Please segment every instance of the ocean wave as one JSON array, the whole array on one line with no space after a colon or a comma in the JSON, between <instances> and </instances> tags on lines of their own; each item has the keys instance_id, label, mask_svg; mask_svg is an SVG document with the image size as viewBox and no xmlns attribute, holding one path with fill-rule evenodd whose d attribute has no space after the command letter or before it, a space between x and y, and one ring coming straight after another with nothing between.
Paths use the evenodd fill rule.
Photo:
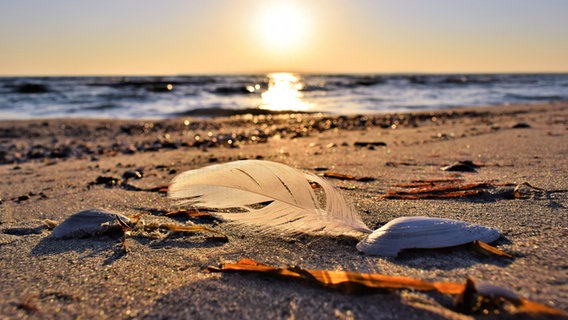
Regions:
<instances>
[{"instance_id":1,"label":"ocean wave","mask_svg":"<svg viewBox=\"0 0 568 320\"><path fill-rule=\"evenodd\" d=\"M26 94L34 94L47 93L51 92L51 90L47 85L36 83L21 83L23 84L18 84L11 86L6 86L11 89L13 93Z\"/></svg>"},{"instance_id":2,"label":"ocean wave","mask_svg":"<svg viewBox=\"0 0 568 320\"><path fill-rule=\"evenodd\" d=\"M172 114L172 116L179 117L183 116L202 117L212 118L215 117L225 117L237 115L244 115L248 114L255 115L267 115L290 114L298 114L296 113L309 114L316 112L299 111L293 110L272 110L257 108L231 109L230 108L214 107L211 108L200 108L188 110L180 112L176 112Z\"/></svg>"},{"instance_id":3,"label":"ocean wave","mask_svg":"<svg viewBox=\"0 0 568 320\"><path fill-rule=\"evenodd\" d=\"M210 90L210 92L215 94L224 96L239 95L245 95L252 94L256 91L249 86L220 86L222 87L217 87Z\"/></svg>"},{"instance_id":4,"label":"ocean wave","mask_svg":"<svg viewBox=\"0 0 568 320\"><path fill-rule=\"evenodd\" d=\"M559 101L568 100L568 96L556 95L527 95L515 93L507 93L504 97L518 100L539 101Z\"/></svg>"},{"instance_id":5,"label":"ocean wave","mask_svg":"<svg viewBox=\"0 0 568 320\"><path fill-rule=\"evenodd\" d=\"M67 115L93 117L104 115L123 118L152 117L171 117L179 115L220 116L249 113L275 113L258 107L264 105L263 95L270 87L270 74L250 75L201 75L125 77L0 77L0 108L4 114L12 112L11 118L29 118ZM372 112L390 111L394 108L400 110L439 109L451 106L497 105L513 102L538 102L567 100L568 74L379 74L375 75L323 74L296 74L299 85L292 88L288 97L282 96L276 98L285 103L290 99L303 106L307 105L319 111L340 114L350 114L367 111Z\"/></svg>"},{"instance_id":6,"label":"ocean wave","mask_svg":"<svg viewBox=\"0 0 568 320\"><path fill-rule=\"evenodd\" d=\"M119 109L124 107L120 105L113 103L102 103L104 104L99 104L90 106L86 106L81 108L78 110L77 111L85 110L88 111L105 111Z\"/></svg>"}]
</instances>

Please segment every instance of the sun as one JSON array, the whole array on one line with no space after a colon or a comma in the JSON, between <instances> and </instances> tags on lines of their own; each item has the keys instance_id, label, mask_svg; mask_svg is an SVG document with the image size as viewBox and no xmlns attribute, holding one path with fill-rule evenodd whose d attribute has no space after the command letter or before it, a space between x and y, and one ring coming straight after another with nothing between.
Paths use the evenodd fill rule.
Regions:
<instances>
[{"instance_id":1,"label":"sun","mask_svg":"<svg viewBox=\"0 0 568 320\"><path fill-rule=\"evenodd\" d=\"M300 6L294 5L289 1L284 3L274 4L266 8L260 13L259 26L258 26L262 40L268 47L272 49L290 51L288 50L296 49L305 41L307 34L307 25L308 19L305 13Z\"/></svg>"}]
</instances>

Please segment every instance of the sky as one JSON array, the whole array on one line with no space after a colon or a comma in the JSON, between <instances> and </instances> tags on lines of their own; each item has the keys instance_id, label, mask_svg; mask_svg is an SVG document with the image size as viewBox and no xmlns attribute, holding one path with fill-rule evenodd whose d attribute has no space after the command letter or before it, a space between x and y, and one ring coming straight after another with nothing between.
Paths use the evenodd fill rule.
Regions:
<instances>
[{"instance_id":1,"label":"sky","mask_svg":"<svg viewBox=\"0 0 568 320\"><path fill-rule=\"evenodd\" d=\"M258 73L280 71L310 73L451 73L526 72L568 72L568 0L245 0L171 0L161 1L139 0L22 0L0 2L0 76L82 75L157 75Z\"/></svg>"}]
</instances>

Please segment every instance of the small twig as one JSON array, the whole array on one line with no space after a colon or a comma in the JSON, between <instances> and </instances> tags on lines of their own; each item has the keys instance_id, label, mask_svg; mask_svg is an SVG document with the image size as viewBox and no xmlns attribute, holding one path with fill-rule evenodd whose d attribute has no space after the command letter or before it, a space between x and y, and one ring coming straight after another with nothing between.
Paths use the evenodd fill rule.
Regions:
<instances>
[{"instance_id":1,"label":"small twig","mask_svg":"<svg viewBox=\"0 0 568 320\"><path fill-rule=\"evenodd\" d=\"M490 256L505 257L511 259L515 258L510 254L505 252L479 240L475 240L472 244L471 248L477 252L481 253L482 254Z\"/></svg>"},{"instance_id":2,"label":"small twig","mask_svg":"<svg viewBox=\"0 0 568 320\"><path fill-rule=\"evenodd\" d=\"M131 226L118 215L115 215L117 221L121 228L123 232L122 239L122 246L124 253L128 253L129 251L126 240L128 235L130 235Z\"/></svg>"},{"instance_id":3,"label":"small twig","mask_svg":"<svg viewBox=\"0 0 568 320\"><path fill-rule=\"evenodd\" d=\"M361 177L356 177L351 175L343 174L335 172L327 172L322 175L327 178L332 178L342 180L349 180L363 182L368 182L373 181L376 179L375 178L367 176Z\"/></svg>"},{"instance_id":4,"label":"small twig","mask_svg":"<svg viewBox=\"0 0 568 320\"><path fill-rule=\"evenodd\" d=\"M536 187L527 182L524 182L517 185L516 186L514 190L514 194L515 198L520 199L526 197L524 196L523 196L521 190L523 187L527 187L530 189L543 192L544 193L563 193L568 192L568 190L561 189L547 190L542 188Z\"/></svg>"}]
</instances>

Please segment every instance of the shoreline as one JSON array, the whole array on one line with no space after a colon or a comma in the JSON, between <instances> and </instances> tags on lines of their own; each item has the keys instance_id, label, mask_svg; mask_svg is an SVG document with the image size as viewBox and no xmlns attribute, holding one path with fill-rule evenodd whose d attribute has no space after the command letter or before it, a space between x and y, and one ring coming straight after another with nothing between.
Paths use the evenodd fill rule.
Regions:
<instances>
[{"instance_id":1,"label":"shoreline","mask_svg":"<svg viewBox=\"0 0 568 320\"><path fill-rule=\"evenodd\" d=\"M433 319L449 316L405 304L409 296L423 302L433 300L442 305L439 310L450 309L451 301L438 296L406 291L356 296L255 275L203 273L204 268L248 258L276 266L297 265L304 268L384 273L434 281L463 281L467 276L504 286L527 298L564 311L568 310L567 269L568 192L530 192L526 199L508 199L501 194L507 190L497 186L478 197L430 200L379 200L380 196L404 183L422 179L458 179L465 182L527 183L545 190L568 190L568 102L544 104L447 109L431 112L345 116L311 115L243 115L204 121L190 117L162 120L51 119L0 121L0 245L2 280L0 314L7 318L245 318L339 318L350 315L359 318L400 319L416 318ZM493 245L515 256L512 260L481 256L462 247L436 250L410 250L393 259L358 254L353 240L324 237L261 234L247 226L215 221L194 221L223 232L228 238L228 243L198 235L159 238L135 237L127 239L131 252L122 255L119 239L106 237L65 240L52 239L48 230L41 228L44 219L61 221L79 210L97 207L127 215L149 212L145 220L185 224L187 219L165 217L164 213L177 208L163 194L147 190L168 185L172 178L183 171L238 159L261 159L279 162L314 173L337 172L358 177L374 177L371 182L330 179L355 205L364 222L373 230L396 217L422 215L461 220L497 228L503 236ZM95 183L100 176L124 180L124 173L143 168L143 178L127 180L138 191L115 184ZM469 160L481 166L474 172L447 172L439 169L460 160Z\"/></svg>"},{"instance_id":2,"label":"shoreline","mask_svg":"<svg viewBox=\"0 0 568 320\"><path fill-rule=\"evenodd\" d=\"M317 113L294 113L286 111L254 114L246 110L242 113L205 119L190 116L159 120L144 119L140 120L73 118L54 118L26 120L0 120L0 164L20 163L38 159L61 160L118 153L129 154L166 149L191 148L205 148L264 143L275 136L294 139L335 129L353 130L379 127L383 129L394 128L418 127L434 119L443 122L458 118L478 118L493 115L509 115L526 112L527 109L567 104L554 102L547 104L499 106L467 107L429 111L393 113L376 113L345 116ZM36 143L24 143L32 139Z\"/></svg>"}]
</instances>

